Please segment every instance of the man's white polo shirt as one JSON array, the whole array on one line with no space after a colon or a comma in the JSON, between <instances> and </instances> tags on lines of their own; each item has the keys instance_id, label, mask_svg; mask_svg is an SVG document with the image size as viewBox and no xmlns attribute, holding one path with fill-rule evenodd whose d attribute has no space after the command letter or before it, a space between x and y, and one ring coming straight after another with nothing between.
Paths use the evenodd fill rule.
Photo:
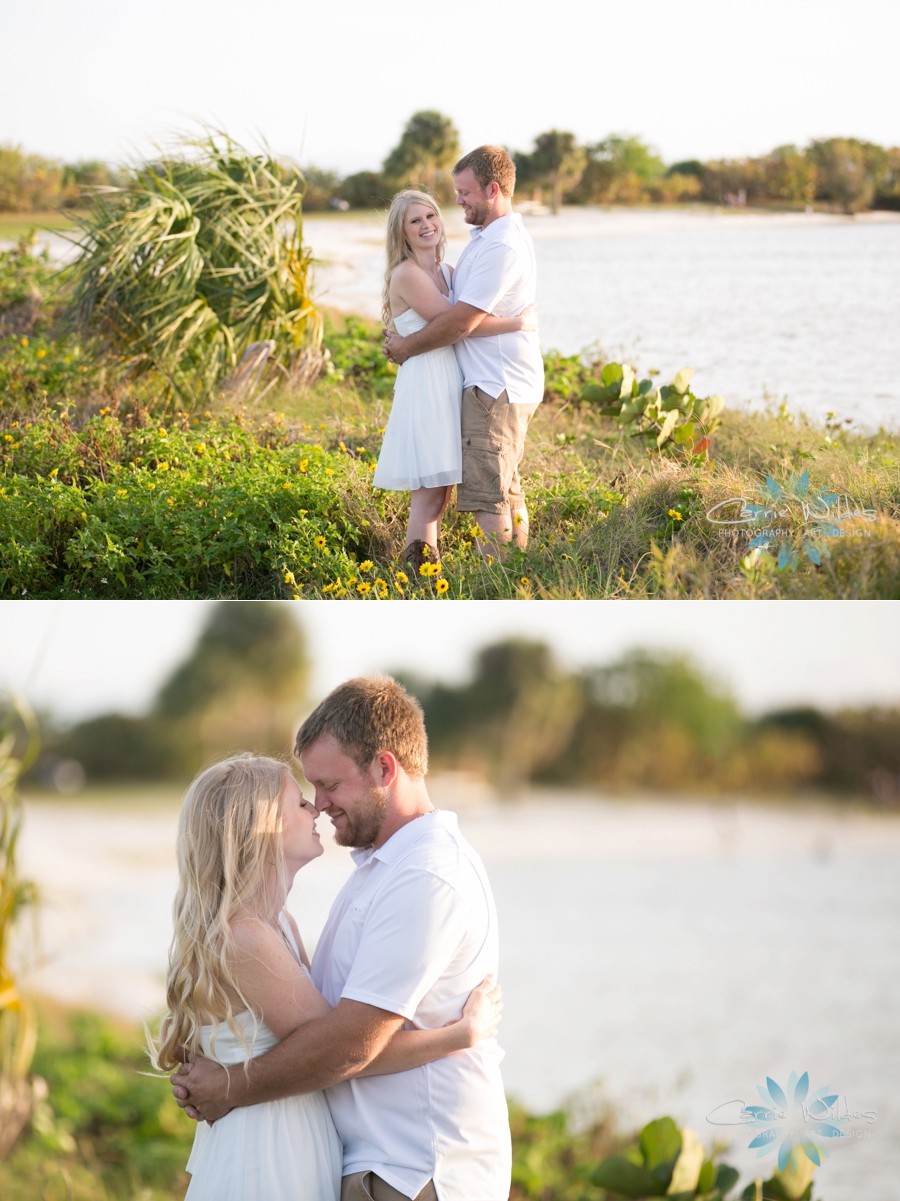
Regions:
<instances>
[{"instance_id":1,"label":"man's white polo shirt","mask_svg":"<svg viewBox=\"0 0 900 1201\"><path fill-rule=\"evenodd\" d=\"M378 850L352 851L357 867L334 903L312 961L313 981L333 1006L344 996L406 1017L405 1028L437 1028L459 1017L469 992L489 973L498 972L497 916L482 861L460 834L455 814L435 810L406 824ZM327 1090L329 1105L344 1148L343 1174L372 1170L405 1195L413 1198L433 1178L439 1201L506 1201L510 1185L511 1153L508 1114L499 1067L502 1054L495 1040L486 1040L474 1047L409 1071L346 1081Z\"/></svg>"},{"instance_id":2,"label":"man's white polo shirt","mask_svg":"<svg viewBox=\"0 0 900 1201\"><path fill-rule=\"evenodd\" d=\"M451 300L469 304L489 314L505 317L518 315L536 299L536 267L534 246L519 214L510 214L471 230L470 241L463 250L454 272ZM520 332L485 337L471 337L456 343L455 348L465 387L478 386L496 398L505 388L511 403L537 404L543 399L544 372L538 332Z\"/></svg>"}]
</instances>

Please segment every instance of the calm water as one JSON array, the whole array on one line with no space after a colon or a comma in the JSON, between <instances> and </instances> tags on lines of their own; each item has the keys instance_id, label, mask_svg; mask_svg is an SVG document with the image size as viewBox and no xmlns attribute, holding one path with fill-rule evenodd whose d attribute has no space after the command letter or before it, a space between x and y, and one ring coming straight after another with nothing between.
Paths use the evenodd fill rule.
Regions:
<instances>
[{"instance_id":1,"label":"calm water","mask_svg":"<svg viewBox=\"0 0 900 1201\"><path fill-rule=\"evenodd\" d=\"M704 1120L713 1107L737 1097L749 1101L767 1074L784 1084L791 1070L809 1072L813 1088L830 1084L855 1109L877 1111L870 1135L837 1147L819 1175L827 1201L888 1201L893 1196L900 1151L900 1109L892 1074L900 1055L900 939L900 819L828 810L718 807L689 803L587 801L546 795L512 807L473 802L459 808L462 829L485 858L497 899L502 933L502 981L507 1001L502 1034L508 1092L542 1110L578 1094L581 1106L609 1102L625 1127L667 1110L709 1142L721 1131ZM145 1017L159 1008L175 876L173 846L177 807L158 800L129 806L44 802L30 805L22 858L44 891L43 942L45 961L35 975L35 986L57 995ZM325 856L299 875L290 903L309 945L314 944L330 903L351 868L347 852L328 841ZM446 779L432 788L438 803L450 809L466 793ZM728 1158L749 1173L754 1162L741 1130Z\"/></svg>"},{"instance_id":2,"label":"calm water","mask_svg":"<svg viewBox=\"0 0 900 1201\"><path fill-rule=\"evenodd\" d=\"M900 426L900 217L874 213L855 219L817 214L760 215L734 212L571 209L557 215L525 219L535 241L539 267L539 308L542 344L572 354L597 341L609 357L625 357L646 369L657 367L665 381L686 364L696 368L695 386L700 394L721 393L728 401L760 403L767 395L820 419L832 411L868 429ZM382 225L377 219L309 217L305 231L316 253L328 262L317 275L322 298L338 308L380 315ZM449 261L454 263L468 236L460 216L448 217Z\"/></svg>"}]
</instances>

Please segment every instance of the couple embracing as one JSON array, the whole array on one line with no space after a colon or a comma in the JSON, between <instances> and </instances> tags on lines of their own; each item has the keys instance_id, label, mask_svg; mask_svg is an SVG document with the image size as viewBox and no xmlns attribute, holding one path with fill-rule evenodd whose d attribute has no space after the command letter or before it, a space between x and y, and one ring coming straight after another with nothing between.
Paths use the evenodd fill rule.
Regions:
<instances>
[{"instance_id":1,"label":"couple embracing","mask_svg":"<svg viewBox=\"0 0 900 1201\"><path fill-rule=\"evenodd\" d=\"M493 553L511 540L524 549L528 534L528 514L519 474L528 424L543 396L544 374L535 314L536 273L534 247L520 216L511 210L516 168L504 149L486 144L464 156L452 170L457 201L473 230L454 271L442 261L446 242L439 208L429 194L409 189L395 196L388 216L383 315L386 322L384 352L399 368L393 404L373 482L378 487L412 492L404 556L416 573L425 561L440 558L439 528L453 485L457 485L457 509L472 514Z\"/></svg>"},{"instance_id":2,"label":"couple embracing","mask_svg":"<svg viewBox=\"0 0 900 1201\"><path fill-rule=\"evenodd\" d=\"M154 1050L155 1066L169 1071L187 1055L190 1061L172 1077L177 1102L199 1123L189 1160L191 1201L507 1201L510 1181L510 1134L495 1034L502 1003L496 980L498 948L495 907L481 860L460 834L455 815L434 809L426 791L427 741L420 706L390 677L351 680L334 690L302 724L294 747L316 798L306 799L284 763L258 755L233 758L201 772L186 795L178 835L179 884L167 986L168 1008ZM323 852L315 824L321 812L330 816L338 844L351 847L356 869L335 900L311 964L285 902L296 872Z\"/></svg>"}]
</instances>

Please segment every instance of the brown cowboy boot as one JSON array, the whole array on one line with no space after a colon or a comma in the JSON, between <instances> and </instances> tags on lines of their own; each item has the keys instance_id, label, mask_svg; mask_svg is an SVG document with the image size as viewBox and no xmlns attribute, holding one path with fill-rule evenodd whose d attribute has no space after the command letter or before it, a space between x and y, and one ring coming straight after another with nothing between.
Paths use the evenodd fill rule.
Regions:
<instances>
[{"instance_id":1,"label":"brown cowboy boot","mask_svg":"<svg viewBox=\"0 0 900 1201\"><path fill-rule=\"evenodd\" d=\"M417 580L420 576L420 568L426 563L439 562L439 550L422 540L415 540L406 547L402 555L402 559L411 569L413 575Z\"/></svg>"}]
</instances>

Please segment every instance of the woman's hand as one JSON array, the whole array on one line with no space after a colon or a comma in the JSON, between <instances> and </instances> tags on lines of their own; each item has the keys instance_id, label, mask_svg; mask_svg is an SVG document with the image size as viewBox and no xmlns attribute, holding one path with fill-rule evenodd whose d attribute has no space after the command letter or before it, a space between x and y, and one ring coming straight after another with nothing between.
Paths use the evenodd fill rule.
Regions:
<instances>
[{"instance_id":1,"label":"woman's hand","mask_svg":"<svg viewBox=\"0 0 900 1201\"><path fill-rule=\"evenodd\" d=\"M525 308L519 317L521 323L520 328L520 332L536 332L538 329L537 308L536 304L531 304Z\"/></svg>"},{"instance_id":2,"label":"woman's hand","mask_svg":"<svg viewBox=\"0 0 900 1201\"><path fill-rule=\"evenodd\" d=\"M493 975L488 975L470 994L463 1008L463 1015L459 1023L460 1033L465 1035L467 1039L466 1046L471 1047L485 1039L496 1037L503 1007L502 992Z\"/></svg>"}]
</instances>

